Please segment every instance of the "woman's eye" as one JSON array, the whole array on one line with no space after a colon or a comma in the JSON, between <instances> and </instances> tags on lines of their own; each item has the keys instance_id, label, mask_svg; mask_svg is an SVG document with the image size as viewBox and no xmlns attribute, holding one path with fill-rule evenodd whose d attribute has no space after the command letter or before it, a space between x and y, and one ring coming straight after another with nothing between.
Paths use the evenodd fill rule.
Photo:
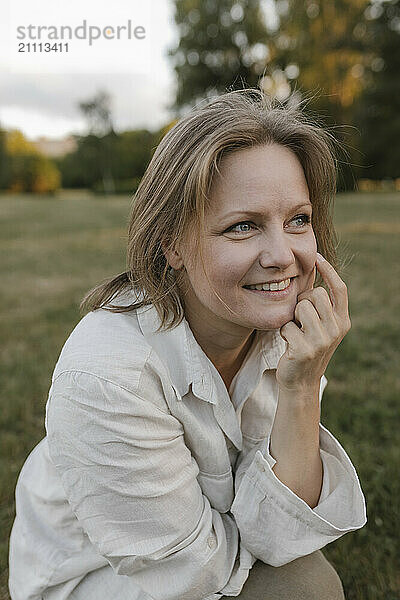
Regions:
<instances>
[{"instance_id":1,"label":"woman's eye","mask_svg":"<svg viewBox=\"0 0 400 600\"><path fill-rule=\"evenodd\" d=\"M241 233L246 233L252 231L253 225L251 222L240 222L235 225L231 226L227 231L228 232Z\"/></svg>"},{"instance_id":2,"label":"woman's eye","mask_svg":"<svg viewBox=\"0 0 400 600\"><path fill-rule=\"evenodd\" d=\"M291 222L297 222L296 227L302 227L310 223L311 219L309 215L307 214L303 214L295 217Z\"/></svg>"},{"instance_id":3,"label":"woman's eye","mask_svg":"<svg viewBox=\"0 0 400 600\"><path fill-rule=\"evenodd\" d=\"M245 221L236 224L227 229L225 233L227 232L238 233L248 233L253 231L256 227L253 222ZM300 228L304 227L310 223L311 219L310 215L306 214L301 214L293 218L290 222L290 224L294 223L295 228Z\"/></svg>"}]
</instances>

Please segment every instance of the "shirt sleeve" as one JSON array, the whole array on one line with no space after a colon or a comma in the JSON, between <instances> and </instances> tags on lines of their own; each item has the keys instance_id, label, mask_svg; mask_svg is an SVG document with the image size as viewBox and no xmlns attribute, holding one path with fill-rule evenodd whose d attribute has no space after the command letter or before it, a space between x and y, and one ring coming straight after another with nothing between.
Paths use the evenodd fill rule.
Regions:
<instances>
[{"instance_id":1,"label":"shirt sleeve","mask_svg":"<svg viewBox=\"0 0 400 600\"><path fill-rule=\"evenodd\" d=\"M273 566L281 566L317 550L347 533L363 527L367 521L365 500L356 471L348 455L333 435L320 422L319 426L320 454L323 465L323 482L318 505L312 509L309 505L278 479L272 469L276 462L269 452L270 435L264 440L258 442L239 457L236 468L235 496L231 511L235 518L243 544L258 559ZM323 375L320 388L320 403L327 380Z\"/></svg>"},{"instance_id":2,"label":"shirt sleeve","mask_svg":"<svg viewBox=\"0 0 400 600\"><path fill-rule=\"evenodd\" d=\"M129 576L154 600L211 600L220 598L233 570L239 547L238 529L231 513L223 514L211 508L196 479L199 469L184 441L183 425L165 409L165 413L153 402L96 375L79 372L67 372L59 375L52 384L46 415L46 425L50 456L60 477L70 505L79 522L98 552L106 558L116 574Z\"/></svg>"}]
</instances>

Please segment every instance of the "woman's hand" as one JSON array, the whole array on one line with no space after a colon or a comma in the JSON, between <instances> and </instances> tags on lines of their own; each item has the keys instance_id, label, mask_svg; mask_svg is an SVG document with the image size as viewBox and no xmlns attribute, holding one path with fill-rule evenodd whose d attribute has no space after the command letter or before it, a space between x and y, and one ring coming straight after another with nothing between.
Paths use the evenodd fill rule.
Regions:
<instances>
[{"instance_id":1,"label":"woman's hand","mask_svg":"<svg viewBox=\"0 0 400 600\"><path fill-rule=\"evenodd\" d=\"M277 382L281 391L304 393L311 390L319 389L319 382L335 350L351 326L348 309L347 287L329 262L317 253L316 267L329 289L329 295L323 287L313 288L316 273L314 268L309 284L311 288L298 295L298 302L295 309L295 321L290 321L280 328L280 334L289 344L279 362L276 373Z\"/></svg>"}]
</instances>

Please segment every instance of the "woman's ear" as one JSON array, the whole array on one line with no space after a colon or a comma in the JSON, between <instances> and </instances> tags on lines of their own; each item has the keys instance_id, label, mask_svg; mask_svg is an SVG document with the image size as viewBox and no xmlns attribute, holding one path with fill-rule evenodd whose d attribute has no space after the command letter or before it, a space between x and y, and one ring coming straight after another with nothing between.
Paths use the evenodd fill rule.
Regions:
<instances>
[{"instance_id":1,"label":"woman's ear","mask_svg":"<svg viewBox=\"0 0 400 600\"><path fill-rule=\"evenodd\" d=\"M180 270L183 266L183 259L180 253L175 246L168 246L162 241L161 245L164 255L169 265L175 270Z\"/></svg>"}]
</instances>

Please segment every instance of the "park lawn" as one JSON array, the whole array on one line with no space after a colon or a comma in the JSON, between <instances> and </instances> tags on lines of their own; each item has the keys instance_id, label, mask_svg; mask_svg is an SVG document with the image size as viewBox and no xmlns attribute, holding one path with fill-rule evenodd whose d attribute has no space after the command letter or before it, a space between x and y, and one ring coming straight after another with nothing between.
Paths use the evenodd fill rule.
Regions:
<instances>
[{"instance_id":1,"label":"park lawn","mask_svg":"<svg viewBox=\"0 0 400 600\"><path fill-rule=\"evenodd\" d=\"M343 581L347 600L400 600L400 573L396 567L399 553L396 516L400 493L399 469L400 459L400 422L397 401L399 397L399 354L400 324L398 319L400 290L400 193L354 194L339 195L336 202L335 219L340 239L340 247L349 260L342 274L349 288L352 328L335 353L326 373L329 381L322 402L322 423L340 440L356 467L367 500L368 524L361 530L348 534L324 548L324 553L337 569ZM1 347L0 376L2 383L0 429L0 600L9 599L7 583L8 539L15 513L14 494L16 479L27 456L44 435L44 410L53 369L64 341L81 317L78 308L79 301L89 288L109 276L125 271L126 228L129 210L129 198L114 197L109 199L69 193L54 197L16 196L0 195L1 251L0 325Z\"/></svg>"}]
</instances>

